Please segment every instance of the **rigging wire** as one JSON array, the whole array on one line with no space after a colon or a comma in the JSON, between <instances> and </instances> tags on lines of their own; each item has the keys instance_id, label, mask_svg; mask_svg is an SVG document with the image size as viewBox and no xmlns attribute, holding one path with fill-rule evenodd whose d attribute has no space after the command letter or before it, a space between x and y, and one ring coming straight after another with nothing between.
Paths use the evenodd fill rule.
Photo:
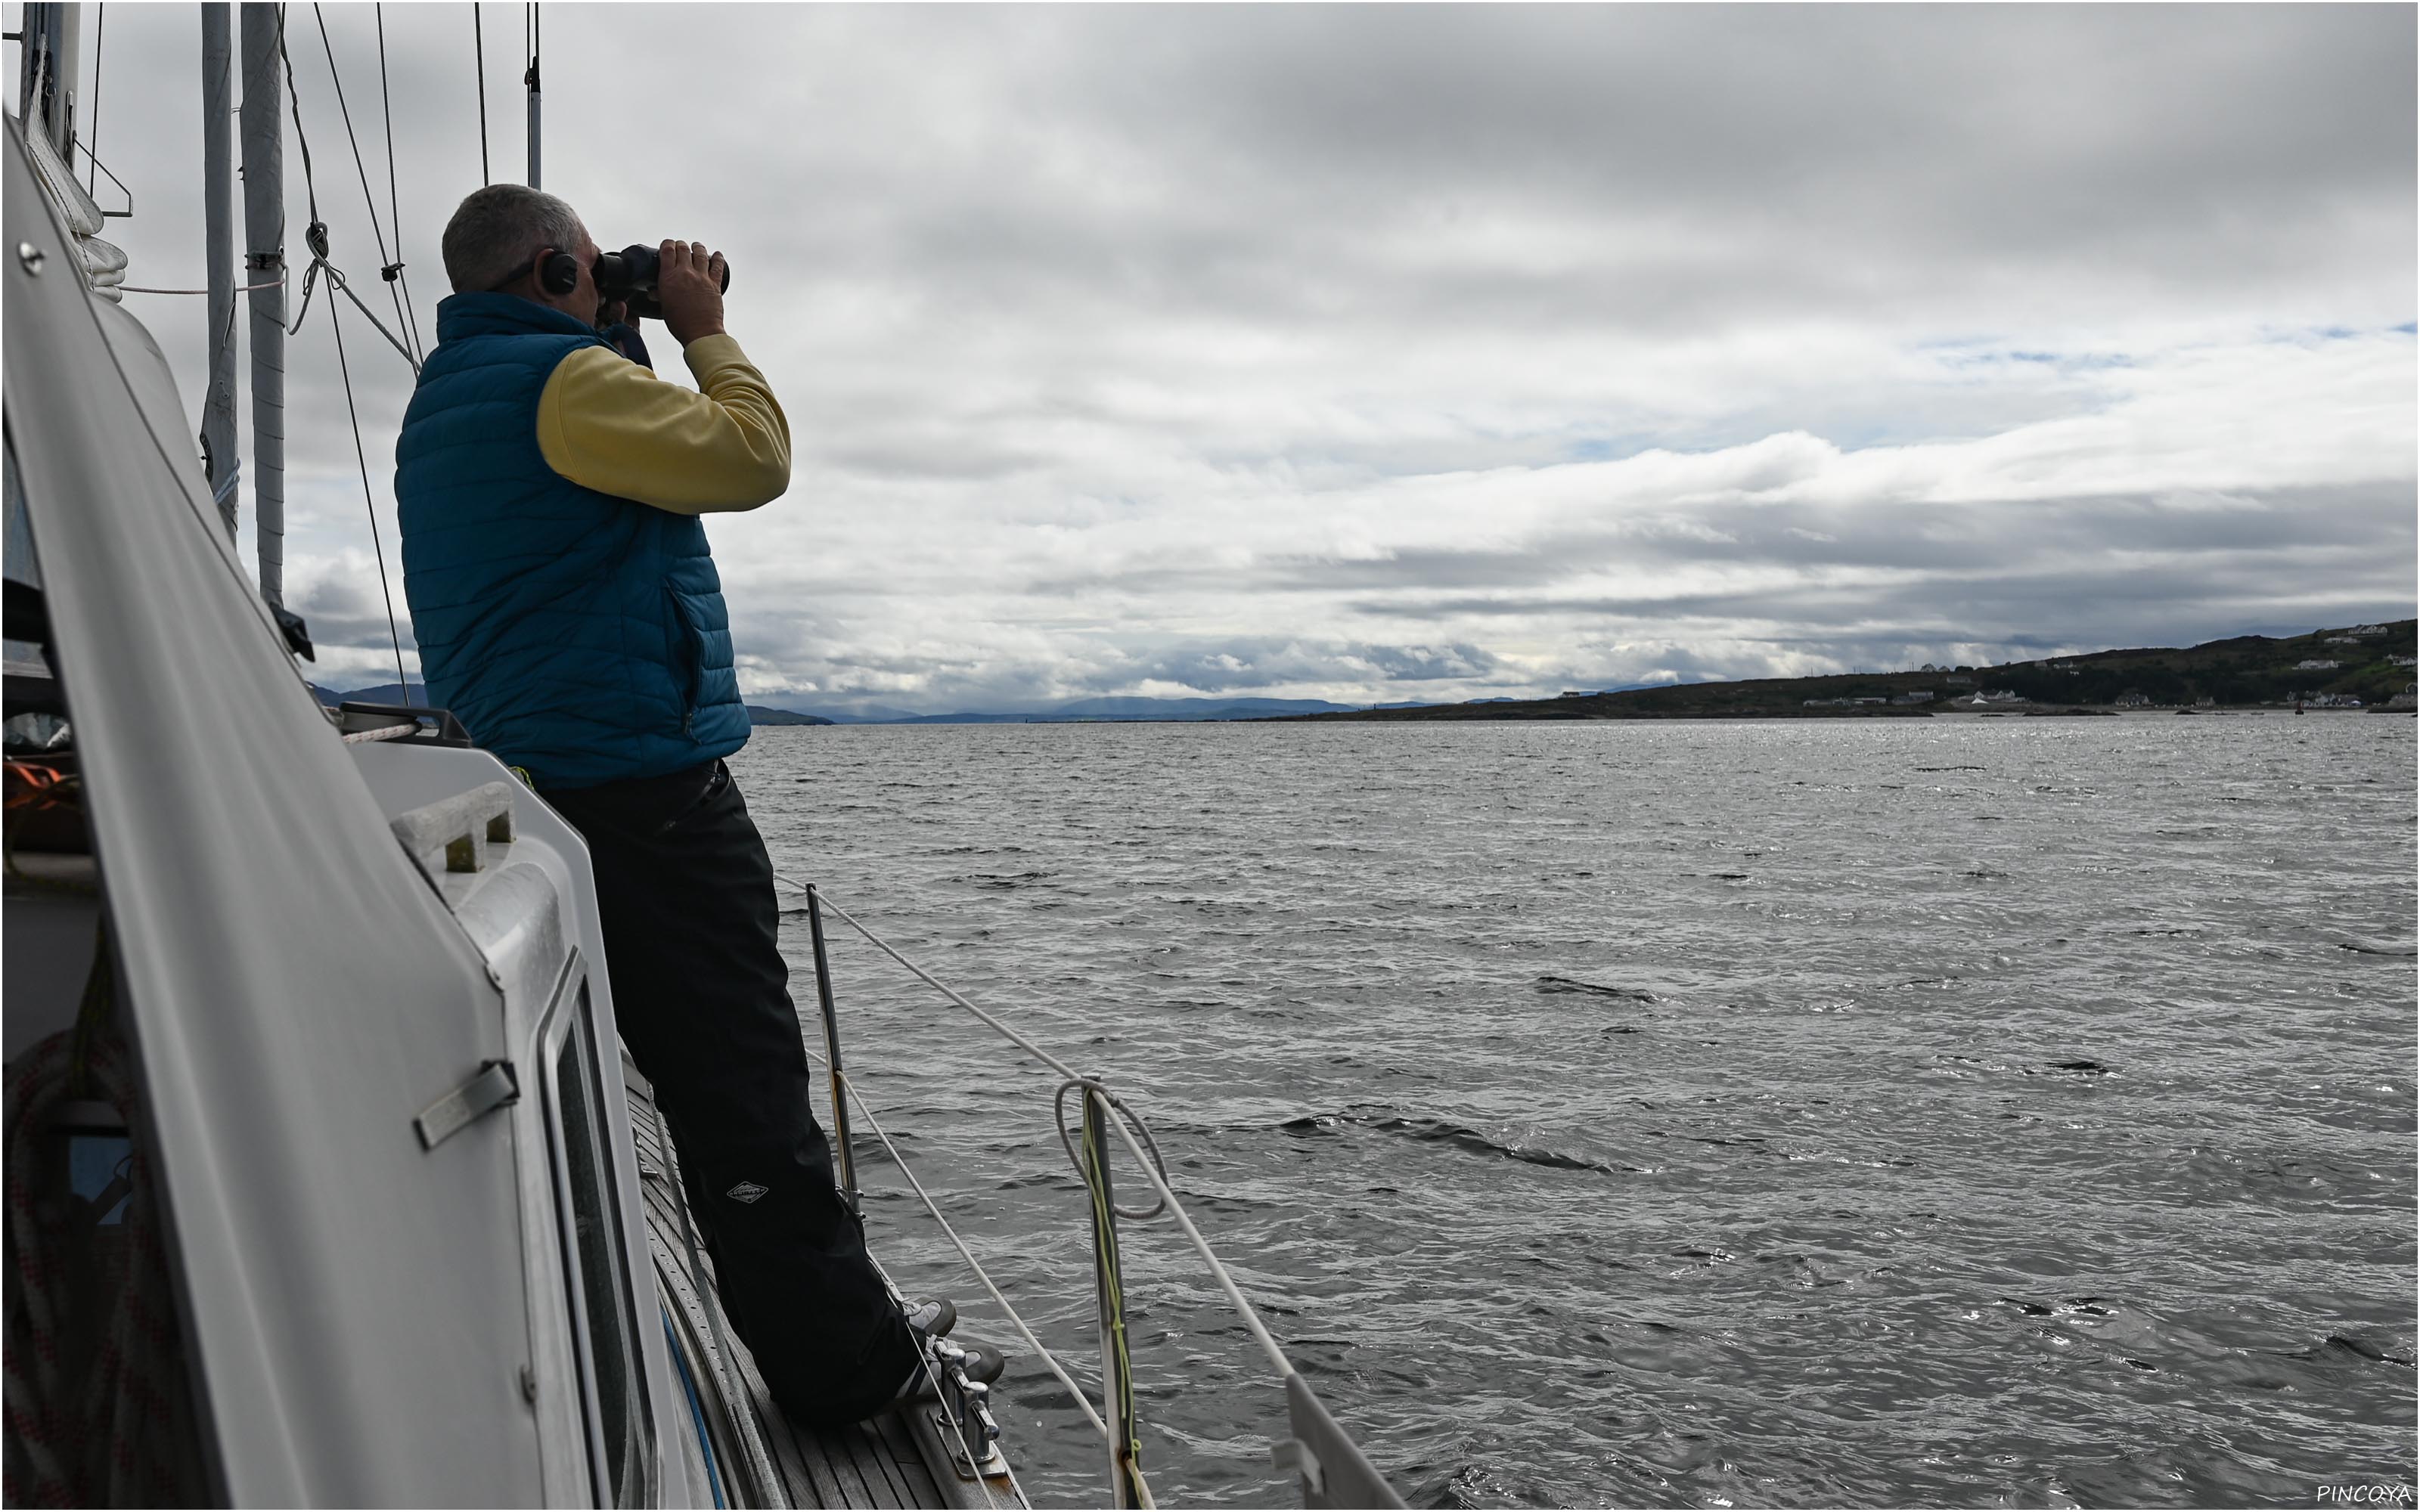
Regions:
<instances>
[{"instance_id":1,"label":"rigging wire","mask_svg":"<svg viewBox=\"0 0 2420 1512\"><path fill-rule=\"evenodd\" d=\"M321 222L316 200L316 188L311 153L300 111L299 97L294 82L294 73L286 41L287 7L281 4L278 12L278 50L297 138L302 160L306 187L306 198L312 223ZM280 243L284 235L284 215L281 208Z\"/></svg>"},{"instance_id":2,"label":"rigging wire","mask_svg":"<svg viewBox=\"0 0 2420 1512\"><path fill-rule=\"evenodd\" d=\"M421 364L405 345L350 288L349 280L343 271L327 257L324 226L319 226L316 235L305 235L314 251L314 257L305 273L302 304L306 314L309 296L315 284L324 272L326 285L334 292L342 294L355 304L365 317L399 353L418 377ZM288 334L299 331L302 322L300 316Z\"/></svg>"},{"instance_id":3,"label":"rigging wire","mask_svg":"<svg viewBox=\"0 0 2420 1512\"><path fill-rule=\"evenodd\" d=\"M480 129L480 147L483 188L492 182L489 166L488 120L485 78L483 29L480 4L473 0L474 49Z\"/></svg>"},{"instance_id":4,"label":"rigging wire","mask_svg":"<svg viewBox=\"0 0 2420 1512\"><path fill-rule=\"evenodd\" d=\"M278 50L303 167L311 222L305 239L313 254L313 261L305 275L301 311L289 334L299 332L307 309L315 276L324 268L331 288L350 298L364 315L418 369L410 353L395 336L379 324L375 315L350 290L341 271L327 260L327 229L317 206L315 175L287 43L287 6L278 6ZM405 705L411 705L411 685L400 650L399 632L394 612L391 585L383 559L382 542L378 532L364 448L338 312L332 298L330 309L357 456L386 609ZM278 241L284 241L283 216ZM363 177L366 199L367 186L365 170ZM374 200L370 208L375 224ZM334 62L332 51L330 57L333 75Z\"/></svg>"},{"instance_id":5,"label":"rigging wire","mask_svg":"<svg viewBox=\"0 0 2420 1512\"><path fill-rule=\"evenodd\" d=\"M329 307L359 465L365 491L365 509L368 517L396 662L403 703L408 707L412 704L411 688L400 648L399 637L365 460L358 417L341 331L340 311L332 300Z\"/></svg>"},{"instance_id":6,"label":"rigging wire","mask_svg":"<svg viewBox=\"0 0 2420 1512\"><path fill-rule=\"evenodd\" d=\"M390 182L390 224L396 229L396 260L391 269L381 269L382 276L400 285L406 328L415 357L425 357L418 332L415 307L410 294L404 264L386 54L383 34L382 4L374 6L377 21L381 94Z\"/></svg>"},{"instance_id":7,"label":"rigging wire","mask_svg":"<svg viewBox=\"0 0 2420 1512\"><path fill-rule=\"evenodd\" d=\"M96 26L94 58L94 85L85 148L89 163L87 177L87 193L97 194L97 177L100 167L97 151L102 72L103 48L105 40L106 3L96 6Z\"/></svg>"},{"instance_id":8,"label":"rigging wire","mask_svg":"<svg viewBox=\"0 0 2420 1512\"><path fill-rule=\"evenodd\" d=\"M374 194L353 127L320 5L315 0L313 8L331 70L332 80L364 193L382 270L386 273L397 322L409 326L400 294L394 286L402 265L399 259L390 263L385 237L376 211ZM383 77L383 53L381 44L382 81ZM390 163L392 160L392 142L390 137Z\"/></svg>"},{"instance_id":9,"label":"rigging wire","mask_svg":"<svg viewBox=\"0 0 2420 1512\"><path fill-rule=\"evenodd\" d=\"M318 273L324 269L331 288L351 300L368 321L401 353L417 375L420 363L401 339L397 338L351 290L343 273L327 256L327 228L318 210L312 158L302 122L290 58L287 52L285 37L286 7L280 6L278 43L298 145L302 153L311 221L305 235L314 255L306 272L296 316L287 333L298 334L307 316L310 299ZM285 228L281 215L280 243L282 248ZM365 172L363 177L366 196L367 187Z\"/></svg>"}]
</instances>

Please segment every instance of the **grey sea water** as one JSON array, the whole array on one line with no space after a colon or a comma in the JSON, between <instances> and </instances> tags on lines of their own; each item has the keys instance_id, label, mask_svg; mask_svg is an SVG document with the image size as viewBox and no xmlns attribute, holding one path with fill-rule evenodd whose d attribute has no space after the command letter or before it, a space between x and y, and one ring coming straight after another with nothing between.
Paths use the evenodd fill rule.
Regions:
<instances>
[{"instance_id":1,"label":"grey sea water","mask_svg":"<svg viewBox=\"0 0 2420 1512\"><path fill-rule=\"evenodd\" d=\"M1191 1210L1313 1385L1414 1505L2301 1505L2326 1486L2414 1477L2414 721L2396 717L2259 717L1710 723L917 727L763 730L734 765L782 869L818 883L904 950L1144 1108ZM1050 1124L1054 1077L834 925L831 948L851 1071L919 1172L1045 1338L1093 1381L1097 1348L1083 1196ZM1295 1504L1267 1455L1284 1409L1264 1361L1166 1222L1124 1231L1148 1473L1166 1501ZM999 1415L1037 1503L1100 1504L1103 1454L1055 1381L1030 1356L1012 1365ZM873 1241L905 1285L959 1298L971 1334L1010 1336L861 1126ZM801 1008L814 1002L803 917L783 921Z\"/></svg>"}]
</instances>

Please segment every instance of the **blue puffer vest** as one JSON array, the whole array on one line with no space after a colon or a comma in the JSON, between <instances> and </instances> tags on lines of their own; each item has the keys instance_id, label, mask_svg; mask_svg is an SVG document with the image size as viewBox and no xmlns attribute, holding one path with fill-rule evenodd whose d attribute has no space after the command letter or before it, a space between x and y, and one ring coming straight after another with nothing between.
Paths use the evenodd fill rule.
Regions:
<instances>
[{"instance_id":1,"label":"blue puffer vest","mask_svg":"<svg viewBox=\"0 0 2420 1512\"><path fill-rule=\"evenodd\" d=\"M701 520L586 488L559 476L542 457L535 426L541 393L556 364L577 348L601 343L594 331L567 314L507 294L473 293L448 296L438 307L439 344L427 356L397 442L396 481L408 597L430 702L454 712L478 742L548 789L666 775L737 750L750 734L719 579Z\"/></svg>"}]
</instances>

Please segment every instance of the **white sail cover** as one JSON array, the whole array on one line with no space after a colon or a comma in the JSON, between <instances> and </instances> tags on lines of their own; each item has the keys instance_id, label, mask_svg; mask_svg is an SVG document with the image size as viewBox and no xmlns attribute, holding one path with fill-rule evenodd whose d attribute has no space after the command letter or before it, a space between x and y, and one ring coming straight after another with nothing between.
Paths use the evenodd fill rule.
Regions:
<instances>
[{"instance_id":1,"label":"white sail cover","mask_svg":"<svg viewBox=\"0 0 2420 1512\"><path fill-rule=\"evenodd\" d=\"M83 764L99 866L122 964L120 1010L139 1056L173 1231L206 1437L214 1441L225 1494L238 1504L502 1504L541 1500L536 1427L520 1383L530 1333L509 1119L488 1119L429 1151L414 1137L413 1116L506 1051L501 996L473 946L391 836L380 810L293 666L216 522L172 384L132 316L86 293L72 239L39 190L14 120L6 149L6 429L19 467L61 676Z\"/></svg>"},{"instance_id":2,"label":"white sail cover","mask_svg":"<svg viewBox=\"0 0 2420 1512\"><path fill-rule=\"evenodd\" d=\"M128 261L125 252L98 237L106 218L47 137L39 132L24 138L35 174L50 193L51 202L65 223L87 284L100 295L114 301L122 301L121 285Z\"/></svg>"}]
</instances>

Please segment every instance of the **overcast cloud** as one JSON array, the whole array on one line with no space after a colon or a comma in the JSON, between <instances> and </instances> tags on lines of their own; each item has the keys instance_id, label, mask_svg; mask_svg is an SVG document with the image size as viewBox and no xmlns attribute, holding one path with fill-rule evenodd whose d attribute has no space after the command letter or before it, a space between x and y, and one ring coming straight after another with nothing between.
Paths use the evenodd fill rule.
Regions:
<instances>
[{"instance_id":1,"label":"overcast cloud","mask_svg":"<svg viewBox=\"0 0 2420 1512\"><path fill-rule=\"evenodd\" d=\"M2412 7L831 8L548 5L544 12L546 185L581 208L600 244L701 237L732 255L731 326L784 401L798 453L786 499L711 524L751 696L943 710L1117 693L1441 700L1646 681L1963 661L2310 627L2414 613L2415 33ZM349 687L393 675L369 532L323 305L290 350L288 595L313 622L322 682ZM200 285L198 22L192 5L108 8L97 121L101 155L135 192L132 283ZM437 235L481 169L470 8L398 4L384 12L405 252L425 341L444 287ZM288 39L334 258L381 307L386 290L312 10L294 8ZM390 564L392 447L411 374L357 319L347 337ZM324 15L382 218L387 207L374 12L348 4ZM490 159L498 178L522 172L521 7L485 7ZM202 301L133 295L199 403ZM300 154L288 137L292 223L308 220Z\"/></svg>"}]
</instances>

